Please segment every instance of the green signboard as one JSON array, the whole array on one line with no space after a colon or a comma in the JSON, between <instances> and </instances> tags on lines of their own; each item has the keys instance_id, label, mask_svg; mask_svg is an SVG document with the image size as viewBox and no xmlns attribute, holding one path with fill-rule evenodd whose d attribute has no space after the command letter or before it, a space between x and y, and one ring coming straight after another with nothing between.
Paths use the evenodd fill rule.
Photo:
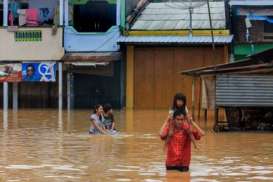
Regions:
<instances>
[{"instance_id":1,"label":"green signboard","mask_svg":"<svg viewBox=\"0 0 273 182\"><path fill-rule=\"evenodd\" d=\"M27 30L25 31L16 31L15 34L15 41L18 42L37 42L42 41L42 31L40 30Z\"/></svg>"}]
</instances>

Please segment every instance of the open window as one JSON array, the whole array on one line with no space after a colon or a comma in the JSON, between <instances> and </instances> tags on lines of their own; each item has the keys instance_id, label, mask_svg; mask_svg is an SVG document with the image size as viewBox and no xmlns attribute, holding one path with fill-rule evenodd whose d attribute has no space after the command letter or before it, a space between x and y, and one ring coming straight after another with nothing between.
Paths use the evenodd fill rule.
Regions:
<instances>
[{"instance_id":1,"label":"open window","mask_svg":"<svg viewBox=\"0 0 273 182\"><path fill-rule=\"evenodd\" d=\"M9 0L8 11L8 25L11 26L34 27L47 27L60 24L59 23L59 0Z\"/></svg>"},{"instance_id":2,"label":"open window","mask_svg":"<svg viewBox=\"0 0 273 182\"><path fill-rule=\"evenodd\" d=\"M116 25L116 1L114 0L70 0L70 25L74 27L78 32L105 32L111 27L115 25Z\"/></svg>"}]
</instances>

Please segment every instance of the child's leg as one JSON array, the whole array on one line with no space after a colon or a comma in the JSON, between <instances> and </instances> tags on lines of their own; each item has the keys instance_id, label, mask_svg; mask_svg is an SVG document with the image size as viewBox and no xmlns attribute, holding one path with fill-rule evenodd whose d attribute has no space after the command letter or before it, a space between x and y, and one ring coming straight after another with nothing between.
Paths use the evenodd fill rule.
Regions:
<instances>
[{"instance_id":1,"label":"child's leg","mask_svg":"<svg viewBox=\"0 0 273 182\"><path fill-rule=\"evenodd\" d=\"M191 140L191 141L193 144L195 149L197 149L198 148L194 137L191 131L189 135Z\"/></svg>"}]
</instances>

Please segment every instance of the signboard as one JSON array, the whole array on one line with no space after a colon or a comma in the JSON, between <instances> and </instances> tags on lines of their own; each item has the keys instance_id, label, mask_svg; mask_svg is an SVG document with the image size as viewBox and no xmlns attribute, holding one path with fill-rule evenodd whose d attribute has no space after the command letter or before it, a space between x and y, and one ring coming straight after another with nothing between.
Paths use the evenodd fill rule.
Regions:
<instances>
[{"instance_id":1,"label":"signboard","mask_svg":"<svg viewBox=\"0 0 273 182\"><path fill-rule=\"evenodd\" d=\"M1 64L0 67L0 82L20 82L22 79L22 68L21 64Z\"/></svg>"},{"instance_id":2,"label":"signboard","mask_svg":"<svg viewBox=\"0 0 273 182\"><path fill-rule=\"evenodd\" d=\"M56 63L44 62L40 62L42 63L23 63L22 66L22 80L24 81L28 81L45 82L55 82L56 80Z\"/></svg>"},{"instance_id":3,"label":"signboard","mask_svg":"<svg viewBox=\"0 0 273 182\"><path fill-rule=\"evenodd\" d=\"M15 35L15 41L18 42L27 42L25 41L32 42L38 42L42 41L42 31L40 30L27 30L25 31L16 31L14 35Z\"/></svg>"}]
</instances>

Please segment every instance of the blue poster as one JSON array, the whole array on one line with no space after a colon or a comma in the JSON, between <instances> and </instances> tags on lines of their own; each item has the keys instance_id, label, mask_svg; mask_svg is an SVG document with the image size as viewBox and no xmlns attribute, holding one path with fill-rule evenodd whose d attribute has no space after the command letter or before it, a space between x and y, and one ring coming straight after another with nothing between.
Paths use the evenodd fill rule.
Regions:
<instances>
[{"instance_id":1,"label":"blue poster","mask_svg":"<svg viewBox=\"0 0 273 182\"><path fill-rule=\"evenodd\" d=\"M56 63L44 62L40 62L42 63L23 63L22 66L22 80L25 81L30 81L47 82L55 82L56 80Z\"/></svg>"}]
</instances>

